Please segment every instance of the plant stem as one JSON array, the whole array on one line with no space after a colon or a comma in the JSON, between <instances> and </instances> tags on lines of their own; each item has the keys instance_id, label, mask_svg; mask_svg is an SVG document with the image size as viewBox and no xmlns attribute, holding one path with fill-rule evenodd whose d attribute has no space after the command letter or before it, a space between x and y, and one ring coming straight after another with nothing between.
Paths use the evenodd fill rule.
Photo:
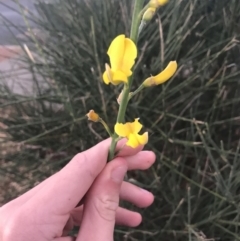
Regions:
<instances>
[{"instance_id":1,"label":"plant stem","mask_svg":"<svg viewBox=\"0 0 240 241\"><path fill-rule=\"evenodd\" d=\"M144 0L135 0L135 2L133 14L132 23L131 28L130 37L133 42L137 43L138 33L138 29L140 24L141 18L141 14L139 13L141 13L143 8Z\"/></svg>"},{"instance_id":2,"label":"plant stem","mask_svg":"<svg viewBox=\"0 0 240 241\"><path fill-rule=\"evenodd\" d=\"M138 32L140 21L141 21L141 17L139 17L139 14L143 8L144 0L135 0L131 29L130 35L130 39L136 44L137 44ZM130 76L128 80L128 84L125 84L124 87L121 102L119 108L117 119L117 123L121 123L125 122L125 115L128 102L129 98L129 94L133 79L133 76L134 75ZM114 158L115 150L117 142L118 135L115 133L113 134L111 145L110 147L108 161L112 160Z\"/></svg>"},{"instance_id":3,"label":"plant stem","mask_svg":"<svg viewBox=\"0 0 240 241\"><path fill-rule=\"evenodd\" d=\"M132 23L131 27L130 38L136 45L137 43L138 38L138 34L139 26L141 21L143 9L144 0L135 0L135 4L134 7ZM134 72L132 76L131 75L128 81L129 87L129 91L130 91L133 80L133 78ZM128 93L129 95L129 92ZM127 97L128 99L128 96ZM125 113L124 114L125 116Z\"/></svg>"},{"instance_id":4,"label":"plant stem","mask_svg":"<svg viewBox=\"0 0 240 241\"><path fill-rule=\"evenodd\" d=\"M117 136L115 132L114 135L113 135L109 151L108 160L109 161L110 161L114 158L115 154L115 150L117 142Z\"/></svg>"},{"instance_id":5,"label":"plant stem","mask_svg":"<svg viewBox=\"0 0 240 241\"><path fill-rule=\"evenodd\" d=\"M119 108L117 119L118 124L119 123L121 123L125 122L125 114L128 102L129 90L129 85L124 85L124 89L123 90L121 102Z\"/></svg>"},{"instance_id":6,"label":"plant stem","mask_svg":"<svg viewBox=\"0 0 240 241\"><path fill-rule=\"evenodd\" d=\"M141 19L141 14L144 2L144 0L135 0L135 4L134 6L132 22L130 36L130 38L137 46L138 32ZM124 122L124 119L127 106L129 98L129 94L131 87L133 79L133 72L132 76L129 77L128 81L128 85L126 85L124 86L122 98L118 113L117 122L121 123Z\"/></svg>"},{"instance_id":7,"label":"plant stem","mask_svg":"<svg viewBox=\"0 0 240 241\"><path fill-rule=\"evenodd\" d=\"M140 85L135 91L130 93L128 99L129 100L135 95L139 93L139 92L145 88L144 85Z\"/></svg>"},{"instance_id":8,"label":"plant stem","mask_svg":"<svg viewBox=\"0 0 240 241\"><path fill-rule=\"evenodd\" d=\"M110 137L112 137L112 133L110 129L106 123L101 117L99 120L99 121L104 127L107 132L108 133Z\"/></svg>"}]
</instances>

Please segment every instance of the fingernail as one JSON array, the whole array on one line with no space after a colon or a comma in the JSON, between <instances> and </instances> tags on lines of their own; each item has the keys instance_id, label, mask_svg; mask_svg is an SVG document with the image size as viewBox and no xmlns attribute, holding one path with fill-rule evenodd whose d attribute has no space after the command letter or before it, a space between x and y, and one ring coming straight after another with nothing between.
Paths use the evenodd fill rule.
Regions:
<instances>
[{"instance_id":1,"label":"fingernail","mask_svg":"<svg viewBox=\"0 0 240 241\"><path fill-rule=\"evenodd\" d=\"M126 175L127 167L125 166L121 166L116 168L112 171L111 176L114 182L115 181L117 183L121 183L123 181L124 177L125 173Z\"/></svg>"}]
</instances>

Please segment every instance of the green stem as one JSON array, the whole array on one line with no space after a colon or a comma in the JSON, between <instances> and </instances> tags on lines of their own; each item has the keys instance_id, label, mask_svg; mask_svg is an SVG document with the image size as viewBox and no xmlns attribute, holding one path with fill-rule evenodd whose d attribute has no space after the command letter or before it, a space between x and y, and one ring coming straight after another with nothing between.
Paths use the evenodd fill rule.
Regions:
<instances>
[{"instance_id":1,"label":"green stem","mask_svg":"<svg viewBox=\"0 0 240 241\"><path fill-rule=\"evenodd\" d=\"M134 6L132 22L130 35L130 39L136 44L137 44L139 25L140 25L141 18L140 14L143 7L144 1L145 0L135 0L135 4ZM119 108L117 119L118 124L119 123L123 123L125 120L125 115L128 102L129 98L129 94L133 79L133 76L134 75L130 76L128 80L128 84L125 84L124 87L121 102ZM113 134L111 145L110 147L108 161L112 160L114 158L118 135L115 133Z\"/></svg>"},{"instance_id":2,"label":"green stem","mask_svg":"<svg viewBox=\"0 0 240 241\"><path fill-rule=\"evenodd\" d=\"M123 90L121 102L119 108L117 119L118 124L119 123L121 123L125 122L125 115L128 102L129 91L129 87L128 85L124 85L124 89Z\"/></svg>"},{"instance_id":3,"label":"green stem","mask_svg":"<svg viewBox=\"0 0 240 241\"><path fill-rule=\"evenodd\" d=\"M107 132L108 133L110 137L112 137L112 133L110 129L106 123L101 117L99 120L99 121L104 127Z\"/></svg>"},{"instance_id":4,"label":"green stem","mask_svg":"<svg viewBox=\"0 0 240 241\"><path fill-rule=\"evenodd\" d=\"M144 85L140 85L135 91L130 93L128 99L128 101L135 95L139 93L139 92L145 88L145 86Z\"/></svg>"},{"instance_id":5,"label":"green stem","mask_svg":"<svg viewBox=\"0 0 240 241\"><path fill-rule=\"evenodd\" d=\"M135 0L135 4L133 12L133 17L132 22L130 35L130 39L137 44L138 37L138 33L141 20L142 16L142 15L144 12L143 6L144 2L144 0ZM128 82L130 91L131 87L133 80L133 76L134 75L130 76ZM144 9L146 7L145 5ZM128 93L129 95L129 92ZM128 96L127 97L128 99ZM125 116L125 113L124 114Z\"/></svg>"},{"instance_id":6,"label":"green stem","mask_svg":"<svg viewBox=\"0 0 240 241\"><path fill-rule=\"evenodd\" d=\"M133 12L133 16L131 28L130 37L133 42L137 43L138 34L138 30L140 23L142 15L139 13L141 13L143 8L144 0L135 0L135 3Z\"/></svg>"},{"instance_id":7,"label":"green stem","mask_svg":"<svg viewBox=\"0 0 240 241\"><path fill-rule=\"evenodd\" d=\"M143 8L144 0L135 0L135 4L134 6L132 22L130 35L130 39L137 45L138 35L138 31L141 20L141 14L140 14ZM128 81L128 85L125 85L124 87L121 104L120 105L117 120L117 122L124 122L124 119L127 106L128 102L129 94L131 87L133 79L133 75L129 77Z\"/></svg>"},{"instance_id":8,"label":"green stem","mask_svg":"<svg viewBox=\"0 0 240 241\"><path fill-rule=\"evenodd\" d=\"M115 150L117 142L117 138L116 140L117 136L115 132L112 138L111 145L109 150L108 161L114 160L113 159L115 155Z\"/></svg>"}]
</instances>

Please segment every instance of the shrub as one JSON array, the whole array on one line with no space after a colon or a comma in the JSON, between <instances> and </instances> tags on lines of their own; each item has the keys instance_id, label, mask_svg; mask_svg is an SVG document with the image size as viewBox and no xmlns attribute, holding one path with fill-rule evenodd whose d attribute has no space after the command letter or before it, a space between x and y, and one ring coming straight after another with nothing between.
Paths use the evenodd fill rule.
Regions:
<instances>
[{"instance_id":1,"label":"shrub","mask_svg":"<svg viewBox=\"0 0 240 241\"><path fill-rule=\"evenodd\" d=\"M162 8L141 35L138 45L140 50L134 84L135 88L146 77L159 71L171 60L178 59L179 71L172 80L160 87L145 91L134 98L128 109L127 116L130 121L141 113L142 121L150 133L150 141L146 148L154 150L157 155L157 160L153 168L145 172L136 171L129 174L130 180L152 191L155 196L155 202L149 209L141 210L143 217L143 224L137 229L116 228L116 239L122 240L122 235L127 240L239 240L239 212L238 208L240 180L239 147L239 102L240 85L239 56L239 31L237 23L240 17L240 2L233 0L204 1L190 0L172 1L166 7ZM92 1L94 0L68 1L60 0L53 3L37 3L37 9L41 16L37 18L30 13L26 18L26 24L34 20L40 31L41 37L35 35L31 28L26 35L30 50L38 56L32 61L27 54L23 59L31 72L38 91L30 97L16 95L9 90L4 89L1 96L3 108L11 108L11 113L0 120L8 127L4 130L14 143L22 143L20 151L4 157L5 162L14 161L12 169L15 173L23 165L24 171L19 180L29 178L28 188L65 165L73 155L95 144L108 136L98 124L93 125L87 122L85 116L89 109L93 109L100 113L111 126L115 121L118 106L115 100L121 90L103 85L101 79L104 63L108 61L106 51L111 40L120 32L129 35L132 1L126 0L120 1L112 0Z\"/></svg>"}]
</instances>

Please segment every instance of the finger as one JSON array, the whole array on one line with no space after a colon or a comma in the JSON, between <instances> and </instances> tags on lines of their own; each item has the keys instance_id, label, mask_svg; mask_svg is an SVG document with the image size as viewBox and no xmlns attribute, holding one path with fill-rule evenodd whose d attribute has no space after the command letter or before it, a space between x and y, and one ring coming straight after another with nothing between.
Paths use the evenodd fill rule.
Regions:
<instances>
[{"instance_id":1,"label":"finger","mask_svg":"<svg viewBox=\"0 0 240 241\"><path fill-rule=\"evenodd\" d=\"M125 174L127 170L127 162L122 158L118 157L107 165L98 177L89 191L86 198L81 226L81 229L78 236L77 240L91 241L94 240L102 241L109 240L113 240L113 234L117 209L119 204L119 195L122 182Z\"/></svg>"},{"instance_id":2,"label":"finger","mask_svg":"<svg viewBox=\"0 0 240 241\"><path fill-rule=\"evenodd\" d=\"M133 184L127 182L123 182L121 186L120 194L120 198L123 200L130 202L135 205L142 208L150 206L154 200L154 197L152 193L148 192L148 191L138 187ZM122 214L122 212L126 213L127 211L132 212L128 210L120 207L117 210L116 218L116 222L118 225L122 225L133 226L135 225L130 223L132 223L132 219L135 220L133 216L131 219L130 215L127 216ZM83 204L82 206L75 208L71 213L72 218L74 225L80 225L80 224L82 220L83 208ZM136 215L136 213L133 214Z\"/></svg>"},{"instance_id":3,"label":"finger","mask_svg":"<svg viewBox=\"0 0 240 241\"><path fill-rule=\"evenodd\" d=\"M117 225L121 225L131 227L135 227L139 225L141 223L142 219L141 215L137 212L132 211L121 207L118 207L116 214L116 223Z\"/></svg>"},{"instance_id":4,"label":"finger","mask_svg":"<svg viewBox=\"0 0 240 241\"><path fill-rule=\"evenodd\" d=\"M154 153L151 151L139 151L141 152L134 154L136 155L130 156L126 156L125 159L128 163L128 170L143 170L147 169L151 166L152 166L155 161L156 158ZM78 205L79 206L83 204L84 200L82 199Z\"/></svg>"},{"instance_id":5,"label":"finger","mask_svg":"<svg viewBox=\"0 0 240 241\"><path fill-rule=\"evenodd\" d=\"M152 166L155 161L156 157L154 153L151 151L141 151L132 156L125 157L125 158L128 163L128 170L145 170Z\"/></svg>"},{"instance_id":6,"label":"finger","mask_svg":"<svg viewBox=\"0 0 240 241\"><path fill-rule=\"evenodd\" d=\"M138 187L135 185L127 182L123 182L121 187L120 198L123 200L130 202L135 205L141 208L146 207L147 207L153 203L154 199L154 197L152 193L148 192L148 191Z\"/></svg>"},{"instance_id":7,"label":"finger","mask_svg":"<svg viewBox=\"0 0 240 241\"><path fill-rule=\"evenodd\" d=\"M143 145L137 146L139 147L134 148L127 146L126 145L127 139L125 138L123 139L121 139L117 144L116 150L117 154L116 156L121 157L132 156L139 152L143 149L144 146Z\"/></svg>"},{"instance_id":8,"label":"finger","mask_svg":"<svg viewBox=\"0 0 240 241\"><path fill-rule=\"evenodd\" d=\"M130 202L134 204L139 207L145 207L149 206L153 202L154 198L152 194L147 191L144 190L135 186L135 185L124 182L121 188L120 197L122 199ZM125 157L128 163L129 169L128 167L129 170L138 169L145 170L143 169L148 169L155 161L155 155L153 152L149 151L142 151L133 156ZM79 213L79 217L81 221L81 217ZM74 216L77 217L77 215Z\"/></svg>"},{"instance_id":9,"label":"finger","mask_svg":"<svg viewBox=\"0 0 240 241\"><path fill-rule=\"evenodd\" d=\"M116 218L115 220L117 225L122 225L130 227L134 227L138 226L141 222L142 218L140 214L136 212L120 207L118 207L116 213ZM72 225L71 227L69 226L67 230L68 232L72 230L73 227L74 226L80 226L82 221L83 211L83 206L82 206L75 209L71 212L71 218L73 222L73 226Z\"/></svg>"}]
</instances>

